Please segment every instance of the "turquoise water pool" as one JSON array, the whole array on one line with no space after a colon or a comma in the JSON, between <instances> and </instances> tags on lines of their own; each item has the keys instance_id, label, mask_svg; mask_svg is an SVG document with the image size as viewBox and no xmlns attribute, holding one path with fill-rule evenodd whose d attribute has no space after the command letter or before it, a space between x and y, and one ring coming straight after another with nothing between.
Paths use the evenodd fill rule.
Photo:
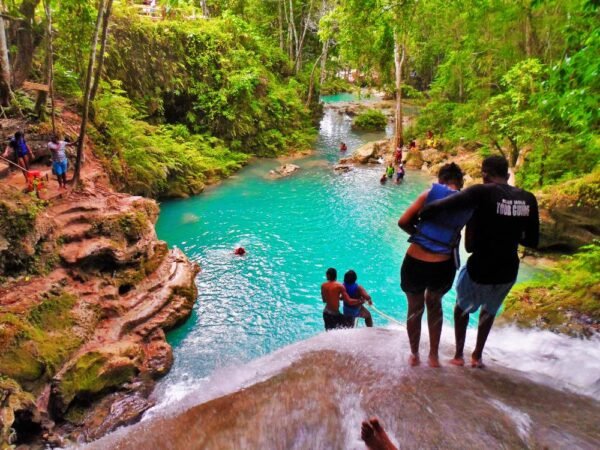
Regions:
<instances>
[{"instance_id":1,"label":"turquoise water pool","mask_svg":"<svg viewBox=\"0 0 600 450\"><path fill-rule=\"evenodd\" d=\"M344 115L329 109L322 121L315 155L294 162L302 168L297 174L285 179L271 180L264 176L281 163L270 160L255 162L230 179L195 198L163 202L157 228L158 235L172 246L177 246L203 268L197 279L199 297L189 321L168 335L175 352L175 364L165 383L173 383L204 377L221 367L249 360L323 331L320 285L329 266L337 268L340 279L346 270L353 269L358 273L359 281L371 294L378 308L403 321L406 313L406 299L399 287L399 269L407 244L407 237L397 226L397 219L418 194L427 187L432 179L420 172L408 172L405 183L380 185L379 180L383 166L359 168L343 175L333 173L332 164L339 159L339 142L344 139L350 151L365 142L384 137L384 133L356 134L350 128L350 119ZM447 320L451 318L455 294L453 290L444 297L444 312ZM248 251L245 257L234 256L233 249L241 245ZM387 320L374 313L375 326L387 325Z\"/></svg>"}]
</instances>

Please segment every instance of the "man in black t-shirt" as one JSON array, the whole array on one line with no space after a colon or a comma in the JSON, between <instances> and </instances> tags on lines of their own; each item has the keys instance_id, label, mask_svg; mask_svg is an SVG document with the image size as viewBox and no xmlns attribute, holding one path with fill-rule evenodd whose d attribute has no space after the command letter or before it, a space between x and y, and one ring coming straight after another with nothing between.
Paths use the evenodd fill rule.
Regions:
<instances>
[{"instance_id":1,"label":"man in black t-shirt","mask_svg":"<svg viewBox=\"0 0 600 450\"><path fill-rule=\"evenodd\" d=\"M464 366L463 351L470 312L475 312L481 306L476 347L472 354L472 367L483 368L482 353L497 312L516 280L519 264L519 258L517 252L519 244L533 248L537 247L539 238L539 220L537 200L532 193L508 185L508 161L502 156L493 156L485 159L482 164L482 175L484 184L476 185L445 199L431 203L425 206L421 213L421 218L430 218L442 211L449 211L473 208L474 212L466 228L465 248L472 254L458 276L457 289L457 301L454 313L455 325L456 352L451 364Z\"/></svg>"}]
</instances>

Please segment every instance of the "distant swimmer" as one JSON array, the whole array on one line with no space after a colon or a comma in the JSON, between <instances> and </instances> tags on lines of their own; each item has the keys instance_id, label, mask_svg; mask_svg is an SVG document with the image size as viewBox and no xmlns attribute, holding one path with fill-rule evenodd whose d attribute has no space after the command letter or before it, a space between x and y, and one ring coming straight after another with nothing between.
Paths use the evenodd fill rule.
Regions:
<instances>
[{"instance_id":1,"label":"distant swimmer","mask_svg":"<svg viewBox=\"0 0 600 450\"><path fill-rule=\"evenodd\" d=\"M369 450L398 450L396 446L391 441L380 422L375 416L367 421L362 421L361 432L361 438L365 443Z\"/></svg>"},{"instance_id":2,"label":"distant swimmer","mask_svg":"<svg viewBox=\"0 0 600 450\"><path fill-rule=\"evenodd\" d=\"M348 150L346 143L342 142L341 142L339 150L341 151L339 152L344 152Z\"/></svg>"},{"instance_id":3,"label":"distant swimmer","mask_svg":"<svg viewBox=\"0 0 600 450\"><path fill-rule=\"evenodd\" d=\"M380 183L383 185L384 184L386 184L387 180L387 176L384 172L380 179Z\"/></svg>"},{"instance_id":4,"label":"distant swimmer","mask_svg":"<svg viewBox=\"0 0 600 450\"><path fill-rule=\"evenodd\" d=\"M356 318L364 318L367 327L373 327L373 322L371 314L365 307L364 304L366 302L370 305L372 305L372 300L370 296L363 287L357 284L357 273L353 270L349 270L344 276L344 286L349 296L353 299L362 303L352 305L348 302L344 301L343 308L343 314L354 327Z\"/></svg>"},{"instance_id":5,"label":"distant swimmer","mask_svg":"<svg viewBox=\"0 0 600 450\"><path fill-rule=\"evenodd\" d=\"M329 268L326 272L327 281L321 285L321 292L322 300L326 305L323 311L323 318L326 331L339 328L348 328L352 326L351 322L339 312L340 299L352 305L361 305L360 302L350 298L345 288L341 283L337 282L337 272L335 268Z\"/></svg>"},{"instance_id":6,"label":"distant swimmer","mask_svg":"<svg viewBox=\"0 0 600 450\"><path fill-rule=\"evenodd\" d=\"M234 250L234 254L240 256L244 256L246 254L246 250L242 247L239 247Z\"/></svg>"}]
</instances>

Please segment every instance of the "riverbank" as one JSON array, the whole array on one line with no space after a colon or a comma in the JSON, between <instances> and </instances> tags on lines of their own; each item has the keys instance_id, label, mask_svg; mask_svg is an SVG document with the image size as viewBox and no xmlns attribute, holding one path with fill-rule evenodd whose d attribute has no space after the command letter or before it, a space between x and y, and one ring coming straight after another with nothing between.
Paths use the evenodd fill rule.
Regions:
<instances>
[{"instance_id":1,"label":"riverbank","mask_svg":"<svg viewBox=\"0 0 600 450\"><path fill-rule=\"evenodd\" d=\"M23 193L24 179L19 172L4 179L0 188L0 265L3 275L0 287L0 340L3 350L0 356L0 442L4 445L62 445L66 440L94 440L119 426L136 421L153 403L149 396L157 380L168 371L173 361L171 348L166 342L165 331L177 325L189 315L197 293L194 278L199 269L178 249L169 250L164 242L158 241L154 228L159 208L154 201L113 191L101 165L92 152L91 143L86 147L81 189L59 190L48 166L36 163L34 168L49 176L39 198ZM79 118L70 113L62 115L61 129L77 128ZM48 136L29 128L30 143L47 142ZM0 122L4 130L21 124Z\"/></svg>"}]
</instances>

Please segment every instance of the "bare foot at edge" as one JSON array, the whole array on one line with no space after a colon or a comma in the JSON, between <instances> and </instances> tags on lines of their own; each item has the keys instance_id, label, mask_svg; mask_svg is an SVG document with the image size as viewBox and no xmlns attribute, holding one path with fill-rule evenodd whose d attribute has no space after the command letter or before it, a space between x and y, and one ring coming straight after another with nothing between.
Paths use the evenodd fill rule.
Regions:
<instances>
[{"instance_id":1,"label":"bare foot at edge","mask_svg":"<svg viewBox=\"0 0 600 450\"><path fill-rule=\"evenodd\" d=\"M448 362L452 365L461 367L465 365L465 361L464 358L460 357L456 357L452 359Z\"/></svg>"},{"instance_id":2,"label":"bare foot at edge","mask_svg":"<svg viewBox=\"0 0 600 450\"><path fill-rule=\"evenodd\" d=\"M411 354L408 361L410 366L413 367L415 367L419 365L420 363L420 358L418 354Z\"/></svg>"},{"instance_id":3,"label":"bare foot at edge","mask_svg":"<svg viewBox=\"0 0 600 450\"><path fill-rule=\"evenodd\" d=\"M378 419L374 417L368 420L362 422L361 431L361 438L365 443L368 449L373 450L397 450L397 447L392 443L387 434L381 425Z\"/></svg>"},{"instance_id":4,"label":"bare foot at edge","mask_svg":"<svg viewBox=\"0 0 600 450\"><path fill-rule=\"evenodd\" d=\"M439 357L430 355L428 358L428 361L429 367L434 368L440 368L441 366L440 362L439 361Z\"/></svg>"},{"instance_id":5,"label":"bare foot at edge","mask_svg":"<svg viewBox=\"0 0 600 450\"><path fill-rule=\"evenodd\" d=\"M471 362L471 367L474 368L482 369L486 368L486 367L481 358L479 359L472 357Z\"/></svg>"}]
</instances>

